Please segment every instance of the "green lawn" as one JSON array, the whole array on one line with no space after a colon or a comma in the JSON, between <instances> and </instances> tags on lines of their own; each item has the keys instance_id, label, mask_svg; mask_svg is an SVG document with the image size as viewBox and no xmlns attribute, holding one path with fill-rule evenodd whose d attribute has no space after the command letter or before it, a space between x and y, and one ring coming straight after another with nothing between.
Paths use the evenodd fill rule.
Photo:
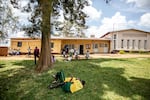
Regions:
<instances>
[{"instance_id":1,"label":"green lawn","mask_svg":"<svg viewBox=\"0 0 150 100\"><path fill-rule=\"evenodd\" d=\"M82 60L69 62L57 61L53 67L53 68L46 72L39 74L35 72L34 73L35 64L34 66L34 61L30 60L18 61L0 61L0 100L56 100L149 100L150 98L150 58L141 58L119 59L106 59L102 59ZM61 88L54 89L50 90L47 87L52 80L54 79L50 76L60 70L62 70L65 72L65 76L73 76L78 77L86 81L86 83L85 87L81 90L72 94L73 93L64 93Z\"/></svg>"}]
</instances>

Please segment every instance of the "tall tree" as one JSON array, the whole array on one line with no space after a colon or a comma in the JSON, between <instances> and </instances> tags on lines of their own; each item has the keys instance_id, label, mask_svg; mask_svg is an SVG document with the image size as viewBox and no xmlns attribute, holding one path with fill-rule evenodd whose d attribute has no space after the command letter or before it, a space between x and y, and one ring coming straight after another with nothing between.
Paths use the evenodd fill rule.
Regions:
<instances>
[{"instance_id":1,"label":"tall tree","mask_svg":"<svg viewBox=\"0 0 150 100\"><path fill-rule=\"evenodd\" d=\"M50 45L51 45L49 41L51 34L50 36L51 24L50 26L51 20L51 16L55 16L55 17L59 16L59 13L61 9L63 12L64 18L72 23L75 23L81 26L84 26L85 22L84 15L85 17L85 15L82 10L84 7L88 2L85 0L30 0L26 7L23 8L23 11L28 11L26 12L33 11L34 13L30 19L30 22L32 22L32 27L26 28L29 34L33 33L38 30L41 30L42 37L41 38L41 52L38 65L37 64L36 70L40 72L45 70L52 66L51 61L51 54ZM13 7L20 8L16 6L19 4L19 0L11 0L11 3L15 6ZM37 4L34 5L35 9L32 9L32 4L36 2ZM40 20L35 20L38 18ZM39 18L40 17L41 17L41 19Z\"/></svg>"},{"instance_id":2,"label":"tall tree","mask_svg":"<svg viewBox=\"0 0 150 100\"><path fill-rule=\"evenodd\" d=\"M89 5L88 1L86 0L62 0L62 2L59 2L59 0L55 3L54 9L55 8L54 12L53 16L54 15L56 19L53 24L57 28L55 29L59 31L63 34L64 37L76 37L78 35L83 35L84 38L84 34L79 34L84 32L81 31L87 27L86 24L85 18L88 17L83 11L83 9L84 7ZM64 19L63 22L59 22L57 19L58 16L55 16L59 14L59 13L57 13L58 11L61 12L60 11L64 13L60 13L61 14L60 16L64 15L63 16Z\"/></svg>"},{"instance_id":3,"label":"tall tree","mask_svg":"<svg viewBox=\"0 0 150 100\"><path fill-rule=\"evenodd\" d=\"M57 21L53 23L56 25L52 26L56 28L52 28L55 30L52 30L57 32L53 33L54 36L58 36L69 37L86 37L84 32L82 31L88 28L87 27L85 24L85 26L81 26L74 23L72 23L69 21L64 20L63 22Z\"/></svg>"},{"instance_id":4,"label":"tall tree","mask_svg":"<svg viewBox=\"0 0 150 100\"><path fill-rule=\"evenodd\" d=\"M52 63L51 65L51 53L50 46L51 48L50 44L51 45L49 41L51 35L50 34L50 29L51 31L50 26L51 19L50 16L51 18L52 6L52 0L38 0L40 7L41 5L42 17L41 32L42 32L41 47L41 52L39 60L39 63L36 69L40 72L49 68L47 67L51 67Z\"/></svg>"},{"instance_id":5,"label":"tall tree","mask_svg":"<svg viewBox=\"0 0 150 100\"><path fill-rule=\"evenodd\" d=\"M30 19L30 22L32 22L32 27L28 28L26 28L27 30L30 34L33 33L37 32L37 30L41 30L41 32L38 32L42 34L41 43L41 52L38 65L37 64L36 70L40 72L45 70L52 66L51 61L51 54L50 45L51 45L49 41L51 34L50 36L51 26L51 16L55 16L56 18L60 15L60 11L63 11L63 15L65 19L71 23L75 23L77 25L81 27L84 27L85 23L85 19L86 15L85 14L82 10L86 4L87 6L88 4L88 0L29 0L28 6L24 7L23 11L27 11L28 12L33 11L34 13ZM11 2L14 6L16 8L20 8L16 6L19 4L17 3L21 0L10 0ZM32 9L33 3L35 4L34 7L36 8ZM42 18L39 18L40 17Z\"/></svg>"}]
</instances>

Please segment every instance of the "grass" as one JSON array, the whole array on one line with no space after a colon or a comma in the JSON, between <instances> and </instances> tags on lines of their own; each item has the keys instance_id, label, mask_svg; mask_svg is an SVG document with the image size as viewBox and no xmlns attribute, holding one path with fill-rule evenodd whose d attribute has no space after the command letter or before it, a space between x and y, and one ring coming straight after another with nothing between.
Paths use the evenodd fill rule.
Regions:
<instances>
[{"instance_id":1,"label":"grass","mask_svg":"<svg viewBox=\"0 0 150 100\"><path fill-rule=\"evenodd\" d=\"M103 58L101 59L84 60L68 62L64 62L60 60L55 63L53 67L48 71L43 73L37 74L39 73L34 72L35 64L34 66L34 61L30 60L16 61L7 61L1 60L0 63L0 100L56 100L149 100L150 98L150 58L146 58L114 59ZM52 80L53 80L51 76L53 74L60 70L64 70L65 76L72 76L78 77L86 81L86 83L85 87L81 90L77 92L72 94L70 93L64 93L61 88L54 89L50 90L47 87Z\"/></svg>"}]
</instances>

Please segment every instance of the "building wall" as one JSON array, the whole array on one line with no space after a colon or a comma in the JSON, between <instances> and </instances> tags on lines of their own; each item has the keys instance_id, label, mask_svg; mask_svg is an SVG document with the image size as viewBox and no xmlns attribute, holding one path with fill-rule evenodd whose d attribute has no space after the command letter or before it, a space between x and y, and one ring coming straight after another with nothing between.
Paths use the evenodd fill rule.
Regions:
<instances>
[{"instance_id":1,"label":"building wall","mask_svg":"<svg viewBox=\"0 0 150 100\"><path fill-rule=\"evenodd\" d=\"M8 52L8 47L4 47L0 46L0 56L7 56Z\"/></svg>"},{"instance_id":2,"label":"building wall","mask_svg":"<svg viewBox=\"0 0 150 100\"><path fill-rule=\"evenodd\" d=\"M128 30L126 31L122 31L111 33L112 36L111 43L112 41L111 46L111 50L118 50L133 51L150 51L150 44L149 46L150 40L150 33L143 32L141 31L132 30ZM115 43L116 40L116 48L114 47ZM114 39L114 35L116 35L116 39Z\"/></svg>"},{"instance_id":3,"label":"building wall","mask_svg":"<svg viewBox=\"0 0 150 100\"><path fill-rule=\"evenodd\" d=\"M110 45L108 39L107 41L101 40L62 40L62 48L64 48L66 44L67 45L73 45L74 49L76 49L80 54L80 45L83 45L83 53L86 53L87 49L90 53L108 53L110 49L109 46Z\"/></svg>"},{"instance_id":4,"label":"building wall","mask_svg":"<svg viewBox=\"0 0 150 100\"><path fill-rule=\"evenodd\" d=\"M29 46L31 50L31 54L32 52L33 54L35 47L38 47L40 51L41 49L41 40L39 39L11 39L11 49L15 50L13 49L18 50L19 49L21 53L28 53L28 50ZM53 43L52 52L55 53L59 53L61 50L61 40L51 40L51 43ZM21 42L23 44L20 46L18 46L18 42Z\"/></svg>"},{"instance_id":5,"label":"building wall","mask_svg":"<svg viewBox=\"0 0 150 100\"><path fill-rule=\"evenodd\" d=\"M109 40L85 40L79 39L81 40L73 39L51 39L51 45L52 53L61 53L61 52L65 45L67 45L72 48L78 50L80 54L81 44L83 47L83 53L85 53L88 49L90 53L108 53L110 50L110 44ZM28 53L28 49L30 46L31 52L32 53L33 53L36 46L40 49L41 48L41 44L40 39L20 38L16 39L11 39L11 49L20 50L21 53Z\"/></svg>"},{"instance_id":6,"label":"building wall","mask_svg":"<svg viewBox=\"0 0 150 100\"><path fill-rule=\"evenodd\" d=\"M21 50L19 51L23 53L28 53L28 49L30 46L31 52L32 54L34 52L34 48L37 46L40 50L41 47L41 44L39 39L33 39L35 40L31 39L11 39L11 50L15 50L13 49L17 50ZM20 47L18 44L20 41Z\"/></svg>"},{"instance_id":7,"label":"building wall","mask_svg":"<svg viewBox=\"0 0 150 100\"><path fill-rule=\"evenodd\" d=\"M147 34L147 41L148 39L147 43L147 47L150 52L150 34Z\"/></svg>"},{"instance_id":8,"label":"building wall","mask_svg":"<svg viewBox=\"0 0 150 100\"><path fill-rule=\"evenodd\" d=\"M60 53L61 51L61 40L57 39L58 40L51 40L51 43L53 43L52 52L53 53Z\"/></svg>"}]
</instances>

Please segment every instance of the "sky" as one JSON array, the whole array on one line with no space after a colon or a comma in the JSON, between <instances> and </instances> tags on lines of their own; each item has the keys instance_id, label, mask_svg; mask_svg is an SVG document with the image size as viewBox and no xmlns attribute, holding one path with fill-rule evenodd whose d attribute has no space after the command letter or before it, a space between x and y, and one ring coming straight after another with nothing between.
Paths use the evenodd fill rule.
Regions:
<instances>
[{"instance_id":1,"label":"sky","mask_svg":"<svg viewBox=\"0 0 150 100\"><path fill-rule=\"evenodd\" d=\"M124 29L130 29L132 28L150 32L150 0L111 0L107 5L104 0L88 0L90 4L90 6L85 7L83 10L89 17L86 19L88 27L87 31L86 29L85 31L85 35L89 37L92 35L96 35L94 36L98 38L101 36L110 31L114 31ZM22 23L26 23L28 15L22 13L20 19L20 20ZM11 36L13 37L24 37L23 32L19 32L19 33ZM16 14L20 13L19 12L15 10L13 11L18 13ZM23 5L26 3L25 0Z\"/></svg>"},{"instance_id":2,"label":"sky","mask_svg":"<svg viewBox=\"0 0 150 100\"><path fill-rule=\"evenodd\" d=\"M103 1L105 0L89 0L91 5L90 6L85 8L85 12L89 15L89 18L87 20L87 25L90 27L86 30L86 34L89 38L90 35L95 35L95 37L99 37L108 32L111 31L119 30L124 29L130 29L132 28L146 31L150 32L150 1L148 0L110 0L112 1L107 4Z\"/></svg>"}]
</instances>

